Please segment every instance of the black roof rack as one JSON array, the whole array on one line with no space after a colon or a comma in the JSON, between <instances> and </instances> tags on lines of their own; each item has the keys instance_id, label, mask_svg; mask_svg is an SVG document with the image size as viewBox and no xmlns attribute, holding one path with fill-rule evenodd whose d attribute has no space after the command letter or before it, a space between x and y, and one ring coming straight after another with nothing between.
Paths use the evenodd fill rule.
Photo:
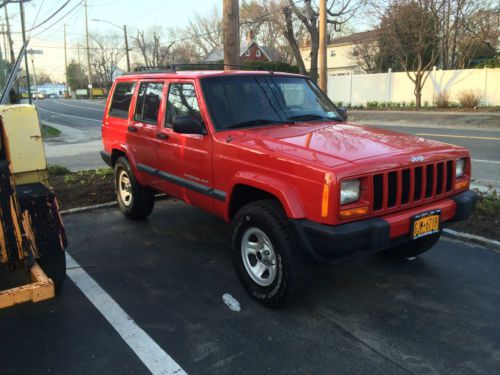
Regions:
<instances>
[{"instance_id":1,"label":"black roof rack","mask_svg":"<svg viewBox=\"0 0 500 375\"><path fill-rule=\"evenodd\" d=\"M240 69L255 70L264 70L263 68L255 66L244 65L234 64L212 63L184 63L180 64L173 64L165 66L154 66L150 67L146 66L139 66L135 68L132 72L128 72L124 74L137 74L160 73L174 73L179 70L190 70L188 69L197 70L215 70L224 69L224 67L235 67Z\"/></svg>"}]
</instances>

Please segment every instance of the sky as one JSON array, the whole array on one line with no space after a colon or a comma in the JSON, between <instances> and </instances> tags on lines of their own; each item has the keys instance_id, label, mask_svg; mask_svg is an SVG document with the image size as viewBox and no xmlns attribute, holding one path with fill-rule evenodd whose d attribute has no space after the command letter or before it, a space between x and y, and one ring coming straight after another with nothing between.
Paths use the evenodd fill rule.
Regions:
<instances>
[{"instance_id":1,"label":"sky","mask_svg":"<svg viewBox=\"0 0 500 375\"><path fill-rule=\"evenodd\" d=\"M123 36L122 29L103 22L92 21L96 19L108 21L120 26L127 25L129 38L134 35L138 29L143 30L155 25L171 28L186 26L195 13L204 14L216 8L221 14L223 0L87 0L88 6L89 32L114 33ZM82 65L86 65L84 52L85 40L85 22L83 0L69 0L68 4L49 21L27 33L30 40L29 48L43 51L42 55L34 55L33 59L37 73L42 72L49 74L54 81L64 82L64 23L67 27L67 39L68 63L72 60L78 61L78 46L80 45L80 57ZM25 23L28 31L48 18L68 0L25 0ZM7 4L16 57L22 44L19 4ZM360 26L363 22L363 17L359 17L357 21L350 24L356 25L355 29L366 29L366 26ZM1 24L5 22L4 11L0 9ZM0 50L4 50L3 39L0 37ZM125 58L121 65L125 67Z\"/></svg>"},{"instance_id":2,"label":"sky","mask_svg":"<svg viewBox=\"0 0 500 375\"><path fill-rule=\"evenodd\" d=\"M195 12L203 14L217 7L221 12L222 0L100 0L88 0L89 33L93 31L118 33L122 35L123 31L107 23L92 21L92 19L99 19L109 21L120 26L127 25L128 35L133 35L137 29L147 29L154 24L166 27L184 27ZM67 24L67 36L68 62L78 58L78 44L84 46L85 38L84 8L82 0L70 0L67 6L48 22L31 32L29 48L43 50L43 55L34 55L35 71L49 74L53 80L64 82L64 24ZM33 0L25 5L25 21L27 30L42 22L55 12L55 11L68 0ZM22 43L19 4L8 4L8 8L11 31L13 35L16 58ZM83 47L80 52L82 64L86 62ZM0 9L1 23L5 22L3 9ZM0 38L0 45L3 53L3 39Z\"/></svg>"}]
</instances>

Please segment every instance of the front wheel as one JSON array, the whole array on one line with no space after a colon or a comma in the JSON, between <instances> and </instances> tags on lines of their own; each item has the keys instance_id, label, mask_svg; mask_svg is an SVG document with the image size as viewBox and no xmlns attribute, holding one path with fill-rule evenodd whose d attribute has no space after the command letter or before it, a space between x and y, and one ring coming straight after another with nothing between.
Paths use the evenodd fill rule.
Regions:
<instances>
[{"instance_id":1,"label":"front wheel","mask_svg":"<svg viewBox=\"0 0 500 375\"><path fill-rule=\"evenodd\" d=\"M410 242L399 245L388 249L381 252L381 255L387 258L394 259L401 259L410 257L414 257L423 253L429 250L438 242L440 238L441 232L439 232L434 234L414 240Z\"/></svg>"},{"instance_id":2,"label":"front wheel","mask_svg":"<svg viewBox=\"0 0 500 375\"><path fill-rule=\"evenodd\" d=\"M128 160L124 157L120 157L115 164L115 186L118 204L120 209L125 216L130 219L138 220L146 218L152 211L154 206L154 191L151 189L140 185L133 174Z\"/></svg>"},{"instance_id":3,"label":"front wheel","mask_svg":"<svg viewBox=\"0 0 500 375\"><path fill-rule=\"evenodd\" d=\"M280 204L272 200L264 200L251 203L240 209L235 216L233 223L233 236L232 240L233 254L233 261L237 274L245 289L251 297L266 306L275 308L283 306L291 302L303 286L304 263L302 255L296 245L295 236L287 221L286 217Z\"/></svg>"}]
</instances>

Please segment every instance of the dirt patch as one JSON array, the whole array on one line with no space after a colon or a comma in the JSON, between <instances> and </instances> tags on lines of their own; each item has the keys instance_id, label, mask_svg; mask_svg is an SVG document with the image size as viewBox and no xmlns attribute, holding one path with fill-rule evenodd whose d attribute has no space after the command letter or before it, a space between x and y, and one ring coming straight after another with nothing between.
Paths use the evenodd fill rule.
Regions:
<instances>
[{"instance_id":1,"label":"dirt patch","mask_svg":"<svg viewBox=\"0 0 500 375\"><path fill-rule=\"evenodd\" d=\"M56 175L50 173L49 181L52 188L57 197L59 204L61 210L92 205L114 201L116 198L113 183L113 174L111 169L99 169L96 170L68 173Z\"/></svg>"},{"instance_id":2,"label":"dirt patch","mask_svg":"<svg viewBox=\"0 0 500 375\"><path fill-rule=\"evenodd\" d=\"M500 198L494 189L486 193L480 193L476 207L470 218L464 221L451 224L448 228L458 231L481 236L495 240L500 240Z\"/></svg>"},{"instance_id":3,"label":"dirt patch","mask_svg":"<svg viewBox=\"0 0 500 375\"><path fill-rule=\"evenodd\" d=\"M489 239L500 240L500 216L494 217L485 216L473 213L469 219L451 224L447 227L456 231L477 235L485 237Z\"/></svg>"}]
</instances>

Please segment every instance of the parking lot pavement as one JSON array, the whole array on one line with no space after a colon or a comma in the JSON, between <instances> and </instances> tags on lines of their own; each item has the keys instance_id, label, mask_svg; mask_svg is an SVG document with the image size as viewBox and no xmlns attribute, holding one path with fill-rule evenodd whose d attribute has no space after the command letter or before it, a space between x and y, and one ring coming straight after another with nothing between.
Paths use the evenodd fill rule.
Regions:
<instances>
[{"instance_id":1,"label":"parking lot pavement","mask_svg":"<svg viewBox=\"0 0 500 375\"><path fill-rule=\"evenodd\" d=\"M220 220L178 201L159 202L149 220L142 222L127 221L115 208L65 216L65 222L70 242L69 253L145 332L189 374L243 374L266 373L279 374L364 373L496 373L500 365L500 253L443 239L432 251L412 261L389 262L373 256L334 266L313 266L308 290L292 307L276 311L267 309L253 302L243 291L232 268L229 227ZM0 358L9 373L103 373L147 373L147 369L69 279L61 295L53 300L33 305L28 304L0 311L0 337L9 339L0 352ZM241 312L231 311L222 301L223 293L229 293L241 303Z\"/></svg>"}]
</instances>

